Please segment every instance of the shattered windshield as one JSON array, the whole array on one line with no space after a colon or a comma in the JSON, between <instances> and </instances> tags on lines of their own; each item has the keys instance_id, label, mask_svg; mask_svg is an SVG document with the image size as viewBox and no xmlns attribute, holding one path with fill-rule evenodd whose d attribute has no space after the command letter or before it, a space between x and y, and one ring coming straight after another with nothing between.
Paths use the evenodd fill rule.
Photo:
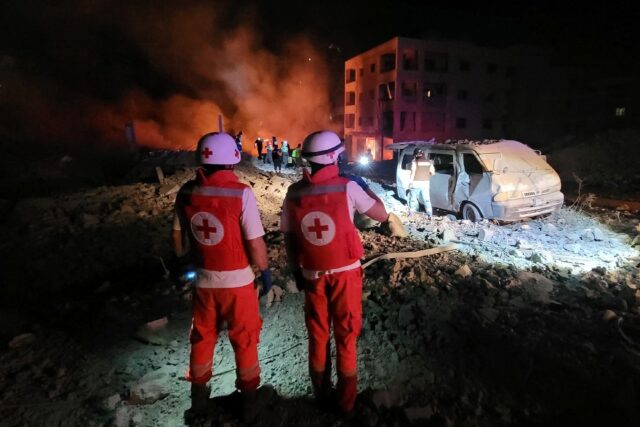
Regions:
<instances>
[{"instance_id":1,"label":"shattered windshield","mask_svg":"<svg viewBox=\"0 0 640 427\"><path fill-rule=\"evenodd\" d=\"M490 153L477 153L487 170L499 172L517 172L537 170L552 170L551 166L539 155L532 149L523 145L509 145L500 147L499 151Z\"/></svg>"}]
</instances>

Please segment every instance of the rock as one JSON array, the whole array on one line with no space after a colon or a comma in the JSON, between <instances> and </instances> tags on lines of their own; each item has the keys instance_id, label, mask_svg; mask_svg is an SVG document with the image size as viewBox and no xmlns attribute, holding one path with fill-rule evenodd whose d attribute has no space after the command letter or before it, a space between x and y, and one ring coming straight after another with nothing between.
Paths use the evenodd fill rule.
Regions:
<instances>
[{"instance_id":1,"label":"rock","mask_svg":"<svg viewBox=\"0 0 640 427\"><path fill-rule=\"evenodd\" d=\"M14 349L25 346L31 344L35 341L35 335L32 333L25 333L14 337L8 344L10 348Z\"/></svg>"},{"instance_id":2,"label":"rock","mask_svg":"<svg viewBox=\"0 0 640 427\"><path fill-rule=\"evenodd\" d=\"M137 383L130 388L128 404L150 404L155 402L168 396L169 375L166 370L161 369L147 373Z\"/></svg>"},{"instance_id":3,"label":"rock","mask_svg":"<svg viewBox=\"0 0 640 427\"><path fill-rule=\"evenodd\" d=\"M168 323L167 316L159 319L149 322L139 328L136 332L135 337L149 344L158 345L165 345L166 341L163 337L159 335L160 331L165 328Z\"/></svg>"},{"instance_id":4,"label":"rock","mask_svg":"<svg viewBox=\"0 0 640 427\"><path fill-rule=\"evenodd\" d=\"M114 418L111 424L114 427L129 427L130 425L131 417L129 411L130 408L126 406L120 406L117 410Z\"/></svg>"},{"instance_id":5,"label":"rock","mask_svg":"<svg viewBox=\"0 0 640 427\"><path fill-rule=\"evenodd\" d=\"M180 188L177 184L168 183L163 185L162 184L159 188L158 193L160 196L167 196L178 192Z\"/></svg>"},{"instance_id":6,"label":"rock","mask_svg":"<svg viewBox=\"0 0 640 427\"><path fill-rule=\"evenodd\" d=\"M597 241L601 241L605 240L605 236L603 232L599 229L597 228L592 231L594 240Z\"/></svg>"},{"instance_id":7,"label":"rock","mask_svg":"<svg viewBox=\"0 0 640 427\"><path fill-rule=\"evenodd\" d=\"M546 264L550 264L554 262L554 258L552 254L546 251L538 251L532 253L530 259L532 262L537 263Z\"/></svg>"},{"instance_id":8,"label":"rock","mask_svg":"<svg viewBox=\"0 0 640 427\"><path fill-rule=\"evenodd\" d=\"M587 229L583 231L580 237L582 240L589 241L594 241L595 239L593 230L589 229Z\"/></svg>"},{"instance_id":9,"label":"rock","mask_svg":"<svg viewBox=\"0 0 640 427\"><path fill-rule=\"evenodd\" d=\"M464 278L466 278L472 276L472 271L468 265L464 264L464 265L457 269L454 273L454 275Z\"/></svg>"},{"instance_id":10,"label":"rock","mask_svg":"<svg viewBox=\"0 0 640 427\"><path fill-rule=\"evenodd\" d=\"M500 312L496 309L491 307L483 307L479 309L478 308L478 313L485 319L491 323L495 322L495 321L498 317Z\"/></svg>"},{"instance_id":11,"label":"rock","mask_svg":"<svg viewBox=\"0 0 640 427\"><path fill-rule=\"evenodd\" d=\"M121 395L117 393L107 398L102 401L102 407L107 410L110 411L114 410L121 401Z\"/></svg>"},{"instance_id":12,"label":"rock","mask_svg":"<svg viewBox=\"0 0 640 427\"><path fill-rule=\"evenodd\" d=\"M613 311L608 309L604 311L602 315L602 320L606 323L610 322L610 321L615 319L618 317L616 313Z\"/></svg>"},{"instance_id":13,"label":"rock","mask_svg":"<svg viewBox=\"0 0 640 427\"><path fill-rule=\"evenodd\" d=\"M521 271L515 276L522 286L526 296L531 300L543 303L549 303L553 300L550 299L550 294L553 290L553 282L540 274L531 272Z\"/></svg>"},{"instance_id":14,"label":"rock","mask_svg":"<svg viewBox=\"0 0 640 427\"><path fill-rule=\"evenodd\" d=\"M445 229L437 236L445 243L455 239L455 233L453 230L449 229Z\"/></svg>"},{"instance_id":15,"label":"rock","mask_svg":"<svg viewBox=\"0 0 640 427\"><path fill-rule=\"evenodd\" d=\"M299 293L299 289L298 291L295 281L291 280L288 280L285 286L286 292L293 294L298 293Z\"/></svg>"},{"instance_id":16,"label":"rock","mask_svg":"<svg viewBox=\"0 0 640 427\"><path fill-rule=\"evenodd\" d=\"M490 241L492 240L495 233L494 231L489 229L483 228L481 228L478 233L478 239L481 241Z\"/></svg>"}]
</instances>

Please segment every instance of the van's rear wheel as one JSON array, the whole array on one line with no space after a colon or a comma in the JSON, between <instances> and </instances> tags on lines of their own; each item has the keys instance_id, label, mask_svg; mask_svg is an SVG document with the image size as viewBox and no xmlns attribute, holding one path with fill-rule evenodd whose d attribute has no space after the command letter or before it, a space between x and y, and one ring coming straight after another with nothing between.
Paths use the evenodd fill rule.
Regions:
<instances>
[{"instance_id":1,"label":"van's rear wheel","mask_svg":"<svg viewBox=\"0 0 640 427\"><path fill-rule=\"evenodd\" d=\"M482 214L476 206L471 203L465 203L461 210L462 218L474 222L479 222L482 218Z\"/></svg>"}]
</instances>

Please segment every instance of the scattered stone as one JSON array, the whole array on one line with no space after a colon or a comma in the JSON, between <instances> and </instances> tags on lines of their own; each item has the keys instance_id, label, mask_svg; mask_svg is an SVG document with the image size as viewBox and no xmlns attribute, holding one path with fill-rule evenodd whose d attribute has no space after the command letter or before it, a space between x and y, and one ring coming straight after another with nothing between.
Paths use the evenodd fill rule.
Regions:
<instances>
[{"instance_id":1,"label":"scattered stone","mask_svg":"<svg viewBox=\"0 0 640 427\"><path fill-rule=\"evenodd\" d=\"M135 337L149 344L156 345L164 345L167 343L166 339L159 335L160 331L165 328L168 323L167 316L159 319L149 322L139 328L138 329L135 335Z\"/></svg>"},{"instance_id":2,"label":"scattered stone","mask_svg":"<svg viewBox=\"0 0 640 427\"><path fill-rule=\"evenodd\" d=\"M25 333L14 337L8 344L10 348L14 349L28 345L32 344L35 340L35 335L32 333Z\"/></svg>"},{"instance_id":3,"label":"scattered stone","mask_svg":"<svg viewBox=\"0 0 640 427\"><path fill-rule=\"evenodd\" d=\"M481 228L478 233L478 239L481 241L490 241L492 240L495 233L494 231L489 229L483 228Z\"/></svg>"},{"instance_id":4,"label":"scattered stone","mask_svg":"<svg viewBox=\"0 0 640 427\"><path fill-rule=\"evenodd\" d=\"M551 280L540 274L536 273L521 271L516 276L523 288L528 298L534 301L544 303L549 303L553 301L550 298L550 294L553 290L553 283Z\"/></svg>"},{"instance_id":5,"label":"scattered stone","mask_svg":"<svg viewBox=\"0 0 640 427\"><path fill-rule=\"evenodd\" d=\"M454 231L450 229L444 229L438 236L444 243L449 242L452 240L454 240L456 236Z\"/></svg>"},{"instance_id":6,"label":"scattered stone","mask_svg":"<svg viewBox=\"0 0 640 427\"><path fill-rule=\"evenodd\" d=\"M153 403L169 395L167 388L170 383L168 371L161 369L147 373L137 383L130 388L128 404L140 404L144 405Z\"/></svg>"},{"instance_id":7,"label":"scattered stone","mask_svg":"<svg viewBox=\"0 0 640 427\"><path fill-rule=\"evenodd\" d=\"M291 280L290 280L286 282L285 288L287 293L296 294L294 293L299 293L299 291L297 288L295 281Z\"/></svg>"},{"instance_id":8,"label":"scattered stone","mask_svg":"<svg viewBox=\"0 0 640 427\"><path fill-rule=\"evenodd\" d=\"M161 196L167 196L178 192L180 188L180 186L176 184L168 183L167 184L161 185L157 193Z\"/></svg>"},{"instance_id":9,"label":"scattered stone","mask_svg":"<svg viewBox=\"0 0 640 427\"><path fill-rule=\"evenodd\" d=\"M617 318L618 317L616 313L613 311L608 309L604 311L602 315L602 320L606 323Z\"/></svg>"},{"instance_id":10,"label":"scattered stone","mask_svg":"<svg viewBox=\"0 0 640 427\"><path fill-rule=\"evenodd\" d=\"M121 206L120 211L123 214L134 214L136 213L134 209L134 208L127 204L125 204Z\"/></svg>"},{"instance_id":11,"label":"scattered stone","mask_svg":"<svg viewBox=\"0 0 640 427\"><path fill-rule=\"evenodd\" d=\"M161 166L156 166L155 169L156 175L159 183L162 184L164 183L165 179L164 173Z\"/></svg>"},{"instance_id":12,"label":"scattered stone","mask_svg":"<svg viewBox=\"0 0 640 427\"><path fill-rule=\"evenodd\" d=\"M457 269L454 273L454 275L464 278L466 278L472 276L472 271L468 265L464 263L464 265Z\"/></svg>"},{"instance_id":13,"label":"scattered stone","mask_svg":"<svg viewBox=\"0 0 640 427\"><path fill-rule=\"evenodd\" d=\"M121 395L117 393L107 398L102 401L102 407L105 409L110 411L114 410L121 401Z\"/></svg>"}]
</instances>

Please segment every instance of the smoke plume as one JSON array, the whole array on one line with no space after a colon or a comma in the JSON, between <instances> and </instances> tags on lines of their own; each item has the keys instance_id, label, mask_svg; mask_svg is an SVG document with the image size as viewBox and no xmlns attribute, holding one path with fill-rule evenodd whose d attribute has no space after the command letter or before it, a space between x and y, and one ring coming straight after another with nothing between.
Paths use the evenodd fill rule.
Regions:
<instances>
[{"instance_id":1,"label":"smoke plume","mask_svg":"<svg viewBox=\"0 0 640 427\"><path fill-rule=\"evenodd\" d=\"M218 115L222 114L226 131L235 133L242 129L244 146L248 149L256 137L277 137L296 145L310 132L321 128L340 129L330 118L328 69L322 54L303 35L292 38L275 51L264 48L257 18L248 18L236 25L228 25L210 3L189 1L163 5L156 2L140 3L114 11L105 2L93 1L71 10L49 10L51 20L75 22L67 29L64 37L58 35L53 47L63 53L57 57L45 48L53 61L68 61L69 65L57 63L58 73L51 77L35 62L27 60L27 54L0 56L0 97L5 101L0 113L12 119L0 125L0 132L27 140L117 144L125 141L125 123L134 122L138 144L158 148L191 149L202 134L218 130ZM110 43L103 35L114 35L118 44L104 57L100 43ZM158 76L158 82L142 81L146 75ZM86 28L99 28L101 36L97 36ZM75 81L59 81L54 77L61 75ZM147 71L138 76L140 67ZM83 55L89 60L81 63Z\"/></svg>"}]
</instances>

